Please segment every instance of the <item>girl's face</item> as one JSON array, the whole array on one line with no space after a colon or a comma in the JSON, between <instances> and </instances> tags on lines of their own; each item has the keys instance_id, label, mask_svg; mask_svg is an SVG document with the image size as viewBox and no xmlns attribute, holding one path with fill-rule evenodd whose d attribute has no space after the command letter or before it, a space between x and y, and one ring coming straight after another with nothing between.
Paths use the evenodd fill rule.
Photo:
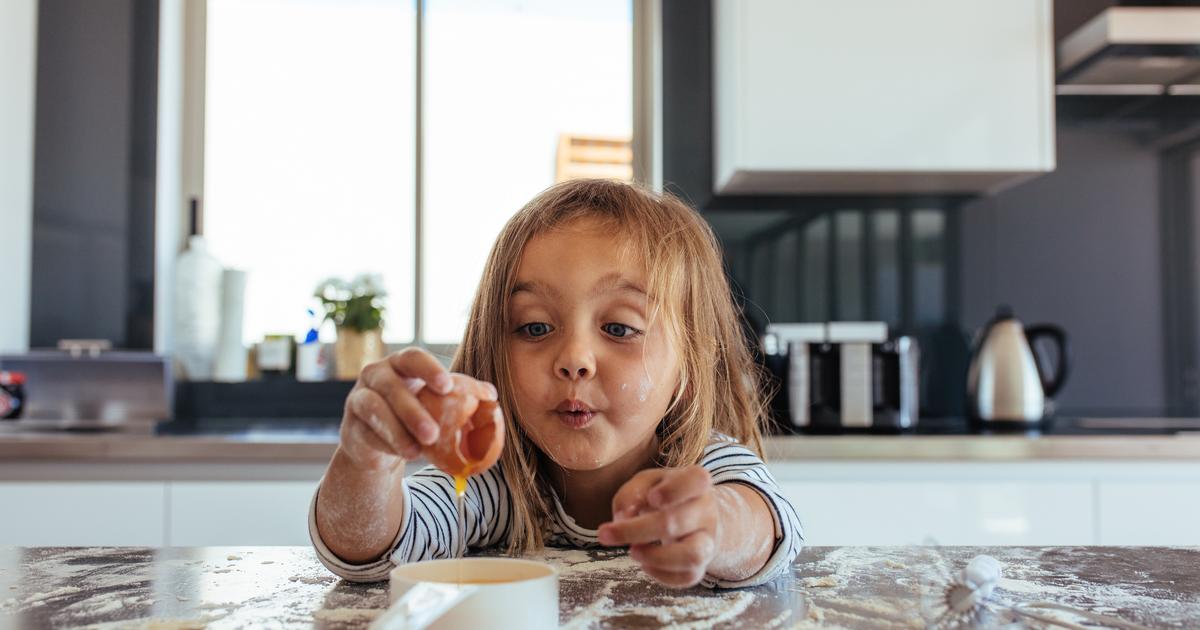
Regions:
<instances>
[{"instance_id":1,"label":"girl's face","mask_svg":"<svg viewBox=\"0 0 1200 630\"><path fill-rule=\"evenodd\" d=\"M639 267L621 258L619 241L595 219L582 219L532 238L524 249L508 308L512 325L507 333L509 361L520 424L538 447L563 469L580 471L600 469L628 454L647 451L678 383L678 359L661 324L649 327L645 276Z\"/></svg>"}]
</instances>

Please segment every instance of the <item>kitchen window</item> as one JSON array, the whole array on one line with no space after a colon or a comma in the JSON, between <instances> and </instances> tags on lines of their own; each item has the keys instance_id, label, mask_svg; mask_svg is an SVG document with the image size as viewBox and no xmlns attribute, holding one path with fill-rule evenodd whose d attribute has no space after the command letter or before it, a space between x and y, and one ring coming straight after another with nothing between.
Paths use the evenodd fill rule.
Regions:
<instances>
[{"instance_id":1,"label":"kitchen window","mask_svg":"<svg viewBox=\"0 0 1200 630\"><path fill-rule=\"evenodd\" d=\"M203 20L203 133L188 151L203 167L201 190L205 232L214 253L225 266L248 270L243 341L254 344L269 333L302 334L308 327L313 288L325 277L380 273L388 292L384 338L389 343L447 346L459 343L486 256L499 229L522 204L564 175L560 148L580 138L629 145L635 121L635 64L650 55L635 52L634 14L645 11L628 0L207 0L206 8L188 17ZM321 338L331 342L335 332L326 324Z\"/></svg>"}]
</instances>

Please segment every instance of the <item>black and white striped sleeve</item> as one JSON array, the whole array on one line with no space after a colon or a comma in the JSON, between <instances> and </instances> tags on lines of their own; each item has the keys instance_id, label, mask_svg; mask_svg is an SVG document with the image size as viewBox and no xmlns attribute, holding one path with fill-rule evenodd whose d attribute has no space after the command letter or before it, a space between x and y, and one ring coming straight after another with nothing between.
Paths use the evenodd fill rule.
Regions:
<instances>
[{"instance_id":1,"label":"black and white striped sleeve","mask_svg":"<svg viewBox=\"0 0 1200 630\"><path fill-rule=\"evenodd\" d=\"M760 457L739 443L728 439L710 443L705 451L700 464L711 474L714 485L726 483L740 483L748 485L760 493L770 508L774 518L775 538L771 554L762 569L748 578L734 582L721 580L707 574L700 584L712 588L735 588L758 585L771 580L787 572L802 548L803 540L803 530L796 510L780 491L777 483Z\"/></svg>"},{"instance_id":2,"label":"black and white striped sleeve","mask_svg":"<svg viewBox=\"0 0 1200 630\"><path fill-rule=\"evenodd\" d=\"M319 560L335 574L350 581L369 582L386 580L392 567L402 563L458 557L468 548L488 547L507 539L512 515L508 490L498 466L470 478L463 502L464 516L461 531L455 500L454 480L448 475L430 465L402 480L401 490L404 497L404 511L399 529L387 552L374 561L361 564L348 563L335 555L322 541L316 526L316 496L311 504L309 520L309 532Z\"/></svg>"}]
</instances>

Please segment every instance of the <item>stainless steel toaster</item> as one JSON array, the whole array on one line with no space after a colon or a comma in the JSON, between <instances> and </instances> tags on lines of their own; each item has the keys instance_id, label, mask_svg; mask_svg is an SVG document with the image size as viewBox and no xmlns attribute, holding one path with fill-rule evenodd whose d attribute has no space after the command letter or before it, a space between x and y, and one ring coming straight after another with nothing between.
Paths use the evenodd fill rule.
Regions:
<instances>
[{"instance_id":1,"label":"stainless steel toaster","mask_svg":"<svg viewBox=\"0 0 1200 630\"><path fill-rule=\"evenodd\" d=\"M787 431L814 431L851 429L874 430L901 430L915 428L919 415L919 349L915 339L905 336L889 339L886 324L881 322L770 323L761 339L765 363L780 385L772 405Z\"/></svg>"}]
</instances>

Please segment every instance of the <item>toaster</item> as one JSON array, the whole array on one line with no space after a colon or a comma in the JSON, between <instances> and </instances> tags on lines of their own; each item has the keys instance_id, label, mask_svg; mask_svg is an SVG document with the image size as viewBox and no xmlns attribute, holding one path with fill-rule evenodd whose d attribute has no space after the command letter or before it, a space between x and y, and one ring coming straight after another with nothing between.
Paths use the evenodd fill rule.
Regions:
<instances>
[{"instance_id":1,"label":"toaster","mask_svg":"<svg viewBox=\"0 0 1200 630\"><path fill-rule=\"evenodd\" d=\"M821 432L850 430L893 431L913 429L917 424L919 413L919 348L915 339L908 336L889 338L886 322L827 322L823 323L778 323L769 325L761 339L761 349L767 369L777 382L771 406L777 425L785 432Z\"/></svg>"}]
</instances>

